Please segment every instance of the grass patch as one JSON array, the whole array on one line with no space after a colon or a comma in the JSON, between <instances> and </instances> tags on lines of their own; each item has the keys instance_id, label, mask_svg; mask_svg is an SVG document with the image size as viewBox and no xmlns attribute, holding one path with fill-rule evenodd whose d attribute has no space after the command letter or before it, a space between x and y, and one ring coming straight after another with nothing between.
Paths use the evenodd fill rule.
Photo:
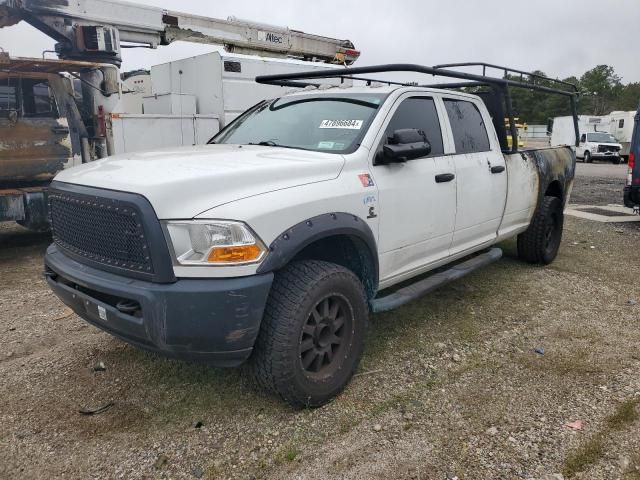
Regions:
<instances>
[{"instance_id":1,"label":"grass patch","mask_svg":"<svg viewBox=\"0 0 640 480\"><path fill-rule=\"evenodd\" d=\"M565 462L563 470L563 475L568 478L571 478L588 467L595 464L604 455L604 445L607 435L613 432L621 430L635 422L639 416L636 408L640 401L636 399L632 399L622 403L617 407L615 412L606 419L604 430L595 435L584 444L569 455ZM635 476L638 472L631 472ZM624 478L638 478L633 476Z\"/></svg>"},{"instance_id":2,"label":"grass patch","mask_svg":"<svg viewBox=\"0 0 640 480\"><path fill-rule=\"evenodd\" d=\"M640 400L632 399L624 402L617 408L616 412L607 419L607 424L611 430L619 430L625 427L626 425L631 424L637 420L639 415L636 408Z\"/></svg>"},{"instance_id":3,"label":"grass patch","mask_svg":"<svg viewBox=\"0 0 640 480\"><path fill-rule=\"evenodd\" d=\"M280 465L293 462L297 458L301 451L294 445L286 445L279 449L274 455L274 461L276 465Z\"/></svg>"},{"instance_id":4,"label":"grass patch","mask_svg":"<svg viewBox=\"0 0 640 480\"><path fill-rule=\"evenodd\" d=\"M569 455L565 462L562 473L565 477L570 478L583 471L589 466L594 464L603 456L604 450L604 441L602 435L597 435L591 439L575 451Z\"/></svg>"}]
</instances>

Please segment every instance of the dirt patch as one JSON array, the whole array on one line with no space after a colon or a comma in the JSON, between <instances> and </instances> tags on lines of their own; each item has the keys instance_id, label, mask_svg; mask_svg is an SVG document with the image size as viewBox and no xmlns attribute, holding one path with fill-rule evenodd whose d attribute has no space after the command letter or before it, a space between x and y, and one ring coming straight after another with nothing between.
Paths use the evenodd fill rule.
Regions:
<instances>
[{"instance_id":1,"label":"dirt patch","mask_svg":"<svg viewBox=\"0 0 640 480\"><path fill-rule=\"evenodd\" d=\"M518 262L513 242L504 243L505 259L398 311L372 316L366 353L357 376L339 398L322 409L295 411L257 389L246 368L225 370L169 360L137 350L81 321L51 294L41 276L43 255L51 237L32 233L13 224L0 225L0 478L295 478L311 479L376 478L438 479L513 478L540 479L552 474L581 479L640 479L639 409L640 393L640 226L632 224L613 225L568 218L560 258L546 269ZM592 205L621 203L622 179L577 177L571 202ZM112 403L112 407L93 417L79 413L79 409L94 409ZM581 430L566 427L581 419Z\"/></svg>"},{"instance_id":2,"label":"dirt patch","mask_svg":"<svg viewBox=\"0 0 640 480\"><path fill-rule=\"evenodd\" d=\"M569 218L559 260L545 269L517 262L512 242L505 244L505 259L402 309L372 317L367 349L359 374L340 397L322 409L295 411L259 391L245 369L223 370L169 360L138 351L83 322L69 311L50 293L40 275L42 256L50 238L10 227L0 231L0 389L0 478L310 478L538 478L558 472L584 479L635 478L640 442L635 416L619 409L640 396L640 289L636 281L640 272L639 232ZM111 402L115 405L97 416L80 415L79 408L96 408ZM579 432L564 426L578 419L585 425ZM102 361L106 371L93 369Z\"/></svg>"}]
</instances>

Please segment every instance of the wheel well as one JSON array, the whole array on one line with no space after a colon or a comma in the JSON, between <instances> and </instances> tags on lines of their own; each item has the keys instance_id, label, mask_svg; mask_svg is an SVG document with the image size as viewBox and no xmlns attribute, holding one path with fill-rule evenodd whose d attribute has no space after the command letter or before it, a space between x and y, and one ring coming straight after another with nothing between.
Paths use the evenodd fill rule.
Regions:
<instances>
[{"instance_id":1,"label":"wheel well","mask_svg":"<svg viewBox=\"0 0 640 480\"><path fill-rule=\"evenodd\" d=\"M335 235L320 239L308 245L295 255L292 261L313 259L331 262L342 266L350 270L359 278L363 285L369 299L373 298L376 295L378 275L375 262L369 247L365 242L356 236L348 235Z\"/></svg>"},{"instance_id":2,"label":"wheel well","mask_svg":"<svg viewBox=\"0 0 640 480\"><path fill-rule=\"evenodd\" d=\"M558 198L562 200L563 198L563 188L561 184L558 180L554 180L547 188L545 194L545 196L550 196Z\"/></svg>"}]
</instances>

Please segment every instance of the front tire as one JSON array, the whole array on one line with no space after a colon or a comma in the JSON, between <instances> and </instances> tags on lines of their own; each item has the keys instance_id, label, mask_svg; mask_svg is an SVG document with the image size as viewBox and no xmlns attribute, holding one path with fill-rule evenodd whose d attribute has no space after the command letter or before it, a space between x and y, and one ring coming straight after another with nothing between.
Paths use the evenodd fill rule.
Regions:
<instances>
[{"instance_id":1,"label":"front tire","mask_svg":"<svg viewBox=\"0 0 640 480\"><path fill-rule=\"evenodd\" d=\"M585 150L584 157L584 163L592 163L593 161L590 152L586 151Z\"/></svg>"},{"instance_id":2,"label":"front tire","mask_svg":"<svg viewBox=\"0 0 640 480\"><path fill-rule=\"evenodd\" d=\"M614 165L618 165L621 164L622 161L620 157L618 156L613 158L612 162Z\"/></svg>"},{"instance_id":3,"label":"front tire","mask_svg":"<svg viewBox=\"0 0 640 480\"><path fill-rule=\"evenodd\" d=\"M261 386L296 407L318 407L328 402L343 390L356 370L363 351L368 321L368 306L363 286L353 272L336 264L321 261L309 260L297 262L287 266L276 274L252 357L251 362L256 379Z\"/></svg>"},{"instance_id":4,"label":"front tire","mask_svg":"<svg viewBox=\"0 0 640 480\"><path fill-rule=\"evenodd\" d=\"M540 206L536 211L529 227L526 231L519 235L517 239L517 248L519 258L529 263L540 264L546 265L552 263L558 253L562 237L563 225L563 205L562 200L556 197L545 196Z\"/></svg>"}]
</instances>

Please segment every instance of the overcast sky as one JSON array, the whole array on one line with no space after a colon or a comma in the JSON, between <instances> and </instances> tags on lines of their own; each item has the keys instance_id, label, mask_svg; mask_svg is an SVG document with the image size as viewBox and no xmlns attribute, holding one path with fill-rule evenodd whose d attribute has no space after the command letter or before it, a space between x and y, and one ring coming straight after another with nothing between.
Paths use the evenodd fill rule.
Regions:
<instances>
[{"instance_id":1,"label":"overcast sky","mask_svg":"<svg viewBox=\"0 0 640 480\"><path fill-rule=\"evenodd\" d=\"M358 66L395 62L407 62L431 65L448 62L485 61L527 70L541 69L553 77L578 76L599 63L612 65L625 82L640 82L640 0L400 0L392 1L282 0L137 0L158 7L220 18L230 16L283 26L312 33L351 40L362 53ZM55 42L23 22L15 26L0 30L0 46L14 56L41 56L43 50L52 49ZM216 47L181 43L155 50L137 49L124 51L124 69L146 68L158 63L215 50Z\"/></svg>"}]
</instances>

